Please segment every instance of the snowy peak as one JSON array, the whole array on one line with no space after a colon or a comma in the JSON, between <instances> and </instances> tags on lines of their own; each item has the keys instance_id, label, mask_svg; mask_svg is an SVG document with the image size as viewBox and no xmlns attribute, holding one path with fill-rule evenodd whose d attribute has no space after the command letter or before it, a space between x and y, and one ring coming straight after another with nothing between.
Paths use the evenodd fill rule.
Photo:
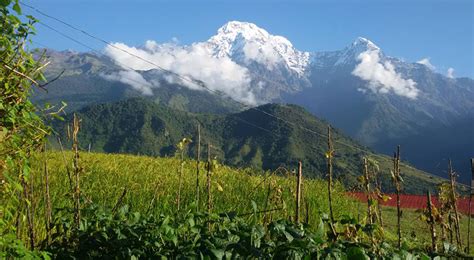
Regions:
<instances>
[{"instance_id":1,"label":"snowy peak","mask_svg":"<svg viewBox=\"0 0 474 260\"><path fill-rule=\"evenodd\" d=\"M359 37L352 43L351 47L352 49L365 50L379 50L381 49L377 46L371 41L363 37Z\"/></svg>"},{"instance_id":2,"label":"snowy peak","mask_svg":"<svg viewBox=\"0 0 474 260\"><path fill-rule=\"evenodd\" d=\"M282 36L272 35L265 30L252 23L235 21L230 21L217 30L217 34L210 38L207 42L211 49L211 52L217 57L230 57L234 60L243 63L257 62L271 70L282 63L301 76L309 63L309 53L296 50L288 39Z\"/></svg>"},{"instance_id":3,"label":"snowy peak","mask_svg":"<svg viewBox=\"0 0 474 260\"><path fill-rule=\"evenodd\" d=\"M358 37L353 43L341 51L341 54L335 64L335 65L339 65L352 64L356 61L361 53L368 52L372 52L374 51L381 52L381 49L377 46L371 41L366 38L362 37Z\"/></svg>"}]
</instances>

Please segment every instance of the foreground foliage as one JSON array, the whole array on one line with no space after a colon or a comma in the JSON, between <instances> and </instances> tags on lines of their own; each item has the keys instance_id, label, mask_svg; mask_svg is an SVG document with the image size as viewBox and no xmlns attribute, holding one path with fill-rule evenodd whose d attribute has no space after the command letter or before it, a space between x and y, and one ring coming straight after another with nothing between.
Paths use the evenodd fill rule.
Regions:
<instances>
[{"instance_id":1,"label":"foreground foliage","mask_svg":"<svg viewBox=\"0 0 474 260\"><path fill-rule=\"evenodd\" d=\"M345 216L336 223L338 238L330 239L331 234L326 234L326 219L319 219L319 225L312 230L307 224L298 224L285 220L274 221L265 225L259 224L256 205L250 221L239 217L226 215L204 214L191 210L182 215L174 217L167 215L144 215L130 212L128 206L124 206L115 213L103 211L99 208L92 206L86 210L87 217L82 221L79 229L74 229L70 219L62 219L56 223L56 233L51 244L45 247L56 259L101 259L105 258L126 259L147 259L164 257L174 259L194 258L209 259L259 258L294 259L359 259L388 258L411 259L415 257L419 259L431 259L435 254L429 255L421 249L410 249L405 247L398 250L382 240L370 244L369 239L382 239L379 227L372 225L362 225L349 216ZM440 256L448 257L463 257L447 244L445 253Z\"/></svg>"}]
</instances>

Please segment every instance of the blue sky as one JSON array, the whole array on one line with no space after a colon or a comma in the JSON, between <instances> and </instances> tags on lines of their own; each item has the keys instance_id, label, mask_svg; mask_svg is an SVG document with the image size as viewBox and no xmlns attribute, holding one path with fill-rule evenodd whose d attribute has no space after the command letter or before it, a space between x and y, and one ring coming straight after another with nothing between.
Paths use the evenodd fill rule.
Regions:
<instances>
[{"instance_id":1,"label":"blue sky","mask_svg":"<svg viewBox=\"0 0 474 260\"><path fill-rule=\"evenodd\" d=\"M390 1L386 0L368 1L263 1L259 0L247 1L159 1L85 0L81 1L67 0L23 0L46 13L62 19L110 41L123 42L129 45L142 45L147 39L165 43L175 37L183 44L206 40L215 33L217 29L229 20L236 20L252 22L272 33L284 36L290 40L297 49L308 51L337 50L346 46L359 36L367 37L380 47L386 54L412 61L428 58L440 73L445 74L448 68L454 68L454 75L474 77L474 0L432 0ZM33 40L56 50L71 49L85 51L85 48L37 24L38 34ZM32 14L44 22L96 48L104 48L103 44L86 37L63 26L24 7L24 13Z\"/></svg>"}]
</instances>

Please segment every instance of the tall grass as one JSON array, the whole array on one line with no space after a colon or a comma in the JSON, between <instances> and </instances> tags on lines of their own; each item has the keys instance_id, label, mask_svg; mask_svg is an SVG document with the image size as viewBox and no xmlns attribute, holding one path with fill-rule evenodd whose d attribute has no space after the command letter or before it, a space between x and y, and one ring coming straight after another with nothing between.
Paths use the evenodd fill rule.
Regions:
<instances>
[{"instance_id":1,"label":"tall grass","mask_svg":"<svg viewBox=\"0 0 474 260\"><path fill-rule=\"evenodd\" d=\"M132 210L143 213L164 214L176 214L190 210L196 204L196 161L188 160L184 162L180 203L182 208L178 211L176 198L179 182L178 170L181 166L181 160L177 158L158 158L118 154L80 153L80 164L82 168L81 179L81 194L83 204L92 203L107 208L112 209L119 199L121 204L128 204ZM243 214L253 212L252 201L256 203L260 212L266 209L268 213L262 213L262 221L264 216L276 219L287 219L295 213L295 198L296 176L287 177L267 172L263 174L257 174L249 169L234 169L220 164L212 173L212 213ZM44 156L48 157L49 188L51 203L55 209L56 217L60 216L58 209L74 207L70 192L69 181L65 164L61 152L45 152L47 154L33 157L33 169L38 177L37 183L41 183L41 177L44 172L42 161ZM308 206L309 224L317 226L320 214L329 212L327 201L326 181L304 179L303 184L304 196L301 201ZM342 185L336 185L333 195L333 208L336 217L346 214L352 214L356 208L354 201L343 195L344 191ZM36 206L36 220L42 221L44 214L44 202L41 198L43 189L37 189L34 197ZM204 189L206 180L204 176L200 179L200 186ZM75 155L71 152L65 152L66 158L72 159ZM37 230L38 237L43 238L45 230ZM200 173L205 174L205 164L201 164ZM204 209L206 201L202 200L199 208ZM124 189L128 190L126 195L121 199ZM35 226L40 229L45 226L41 224Z\"/></svg>"}]
</instances>

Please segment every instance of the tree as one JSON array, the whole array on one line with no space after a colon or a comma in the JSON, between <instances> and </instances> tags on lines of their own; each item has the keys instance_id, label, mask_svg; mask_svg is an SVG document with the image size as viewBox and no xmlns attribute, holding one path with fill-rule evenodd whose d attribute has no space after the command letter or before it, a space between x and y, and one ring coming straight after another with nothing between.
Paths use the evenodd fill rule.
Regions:
<instances>
[{"instance_id":1,"label":"tree","mask_svg":"<svg viewBox=\"0 0 474 260\"><path fill-rule=\"evenodd\" d=\"M33 177L30 173L30 155L42 147L50 130L42 120L40 110L35 107L29 99L32 90L35 86L41 88L40 82L45 81L42 71L44 65L39 61L42 57L37 60L28 47L31 42L29 38L35 31L33 26L36 21L32 16L22 17L21 10L18 0L14 1L8 0L0 0L0 44L0 235L0 258L8 256L8 252L12 252L11 247L17 246L21 248L22 244L18 239L23 232L28 233L28 241L31 248L35 247L35 240L32 207L30 202ZM21 222L26 218L26 224Z\"/></svg>"}]
</instances>

